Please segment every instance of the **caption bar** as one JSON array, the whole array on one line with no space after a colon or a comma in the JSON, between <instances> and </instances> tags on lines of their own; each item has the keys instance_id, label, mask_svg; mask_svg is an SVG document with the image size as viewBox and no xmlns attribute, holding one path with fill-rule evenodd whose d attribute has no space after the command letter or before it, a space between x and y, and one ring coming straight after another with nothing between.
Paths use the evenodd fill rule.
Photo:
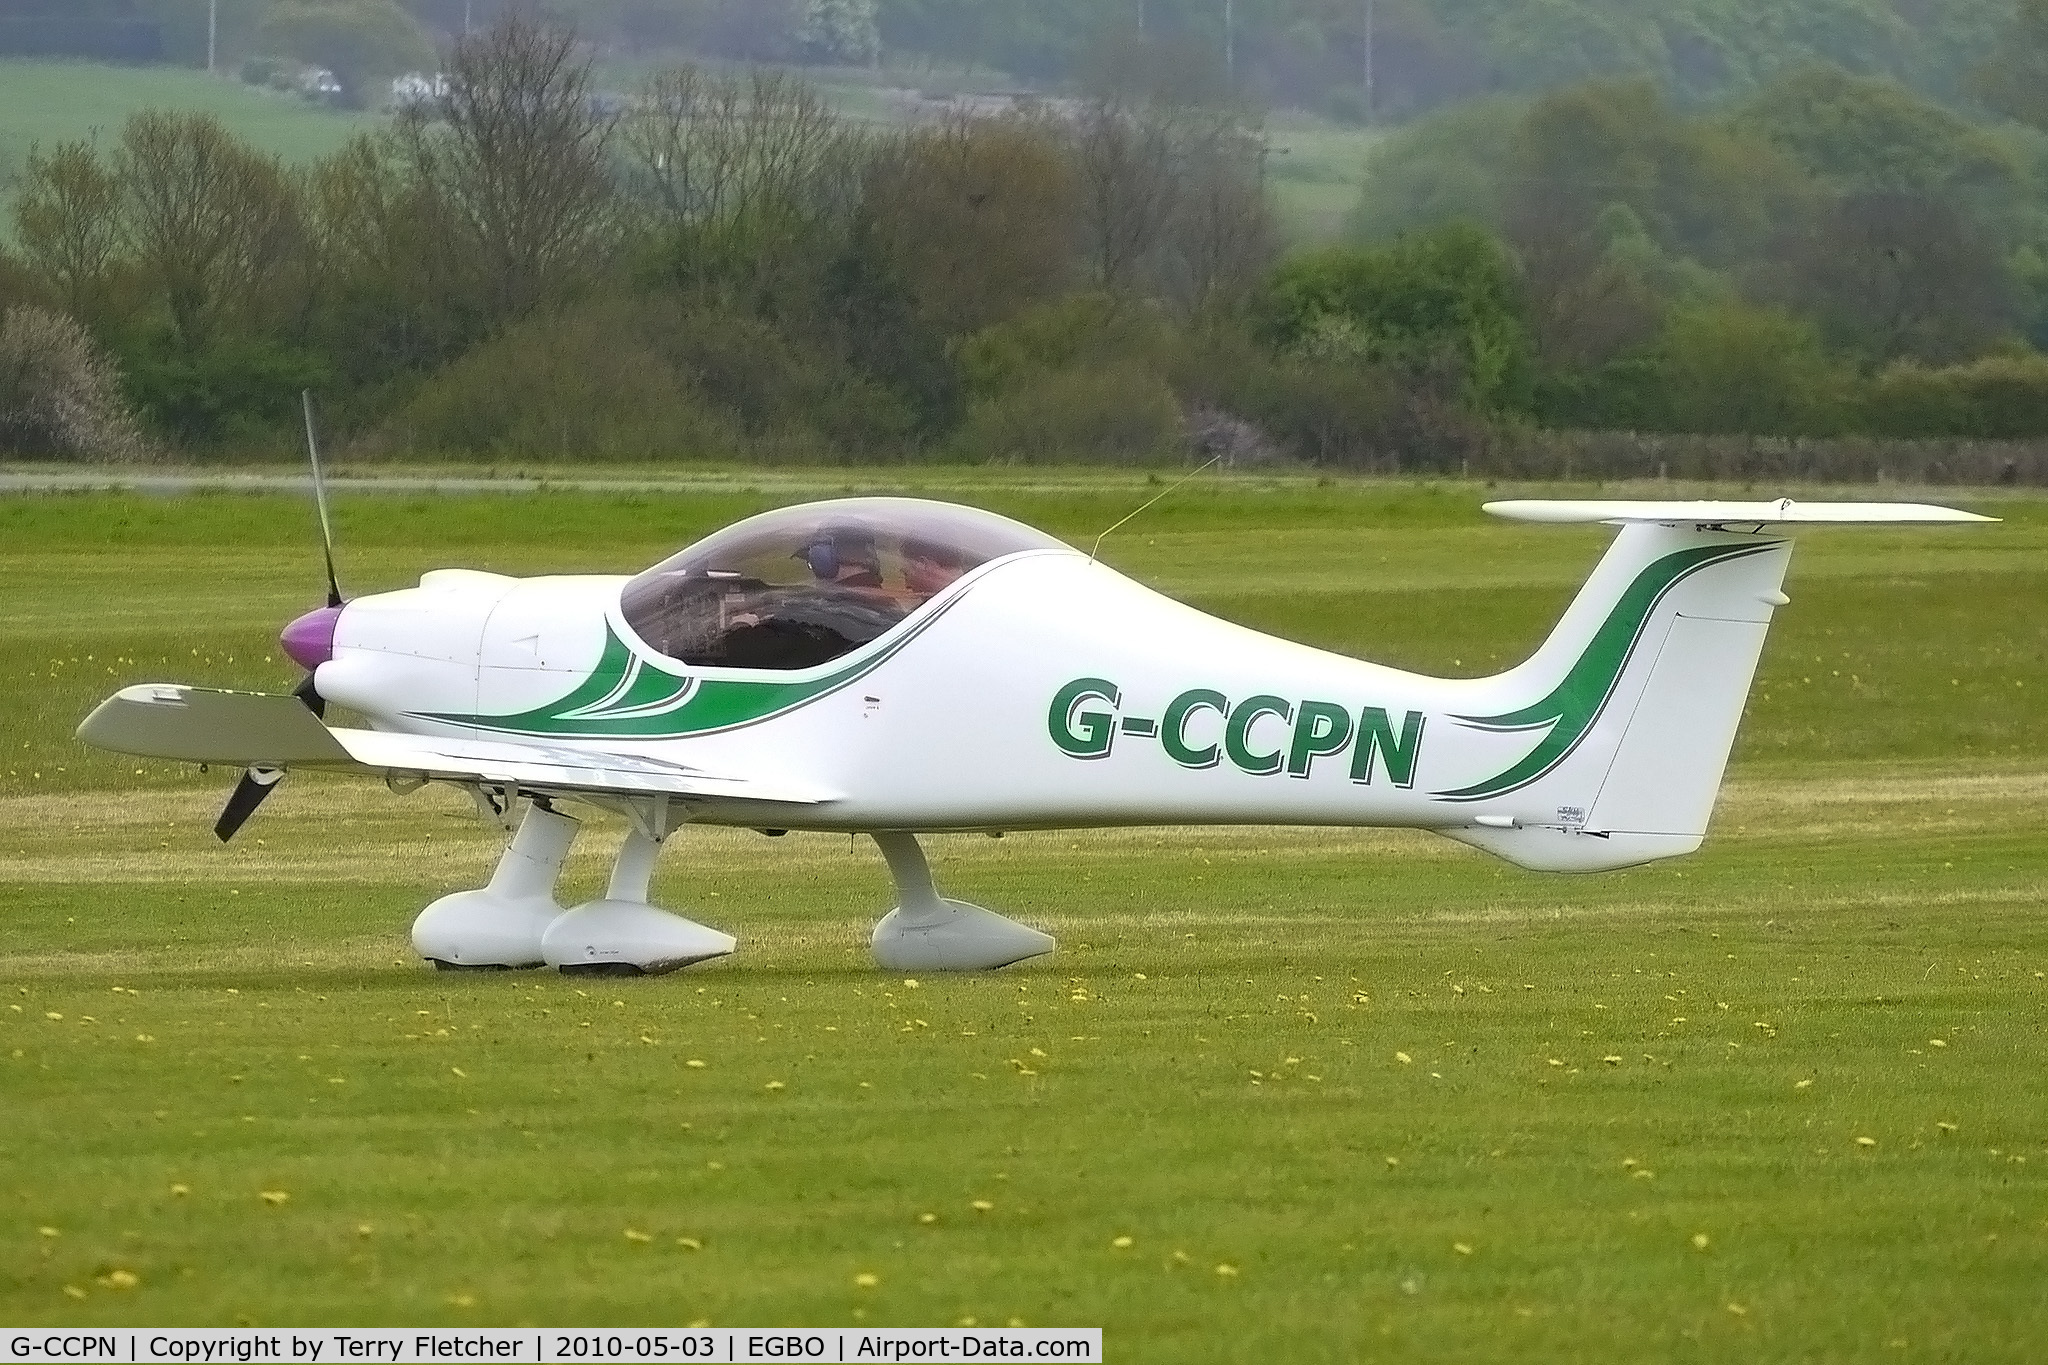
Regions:
<instances>
[{"instance_id":1,"label":"caption bar","mask_svg":"<svg viewBox=\"0 0 2048 1365\"><path fill-rule=\"evenodd\" d=\"M238 1328L234 1329L139 1329L6 1331L0 1362L161 1362L167 1365L250 1365L299 1362L303 1365L402 1365L468 1362L628 1362L815 1362L822 1363L1008 1361L1101 1362L1103 1333L1100 1328L802 1329L413 1329L327 1330Z\"/></svg>"}]
</instances>

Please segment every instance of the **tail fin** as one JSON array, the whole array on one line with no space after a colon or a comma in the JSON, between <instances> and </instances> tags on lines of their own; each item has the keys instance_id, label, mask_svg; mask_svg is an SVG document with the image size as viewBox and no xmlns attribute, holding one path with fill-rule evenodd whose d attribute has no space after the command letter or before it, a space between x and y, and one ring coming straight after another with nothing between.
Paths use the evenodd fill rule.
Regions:
<instances>
[{"instance_id":1,"label":"tail fin","mask_svg":"<svg viewBox=\"0 0 2048 1365\"><path fill-rule=\"evenodd\" d=\"M1529 521L1619 521L1623 529L1551 635L1528 662L1488 682L1485 695L1499 707L1455 718L1471 732L1520 736L1518 743L1474 745L1490 757L1490 767L1475 762L1474 779L1434 793L1440 800L1475 808L1474 823L1443 832L1522 865L1547 870L1602 870L1692 852L1703 839L1774 608L1787 602L1781 588L1791 543L1761 533L1765 526L1790 522L1989 521L1947 509L1881 504L1795 504L1781 503L1492 503L1487 510Z\"/></svg>"}]
</instances>

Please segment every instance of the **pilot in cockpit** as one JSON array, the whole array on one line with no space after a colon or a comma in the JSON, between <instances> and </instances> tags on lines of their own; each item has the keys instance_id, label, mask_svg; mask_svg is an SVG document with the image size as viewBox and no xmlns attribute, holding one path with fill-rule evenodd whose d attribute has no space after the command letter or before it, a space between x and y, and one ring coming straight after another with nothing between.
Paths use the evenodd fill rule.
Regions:
<instances>
[{"instance_id":1,"label":"pilot in cockpit","mask_svg":"<svg viewBox=\"0 0 2048 1365\"><path fill-rule=\"evenodd\" d=\"M797 557L803 560L819 584L852 589L881 589L883 585L879 556L872 533L857 527L837 527L824 530L800 551Z\"/></svg>"},{"instance_id":2,"label":"pilot in cockpit","mask_svg":"<svg viewBox=\"0 0 2048 1365\"><path fill-rule=\"evenodd\" d=\"M903 578L908 592L920 602L935 595L961 577L967 568L964 556L956 549L926 540L906 537L901 544Z\"/></svg>"}]
</instances>

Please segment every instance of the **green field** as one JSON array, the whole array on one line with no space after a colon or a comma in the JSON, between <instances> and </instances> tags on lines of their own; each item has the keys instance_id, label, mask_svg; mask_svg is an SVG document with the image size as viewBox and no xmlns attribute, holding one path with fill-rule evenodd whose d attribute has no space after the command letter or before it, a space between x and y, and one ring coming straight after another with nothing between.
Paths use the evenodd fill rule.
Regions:
<instances>
[{"instance_id":1,"label":"green field","mask_svg":"<svg viewBox=\"0 0 2048 1365\"><path fill-rule=\"evenodd\" d=\"M1527 874L1425 834L1304 830L1094 832L930 841L945 887L1060 935L1053 960L991 975L907 980L868 967L864 939L889 890L873 848L839 837L686 830L663 860L656 899L740 935L737 957L666 978L592 984L547 974L437 977L411 958L405 929L426 900L485 878L497 848L457 794L295 776L226 850L208 829L231 778L84 753L69 728L114 685L153 678L288 687L273 632L321 590L305 502L284 496L99 494L0 498L0 1139L0 1321L28 1323L1100 1324L1116 1360L2036 1360L2048 1331L2048 837L2048 499L1972 492L1944 498L2008 519L1996 527L1803 534L1712 839L1693 859L1587 879ZM1250 478L1190 485L1110 539L1103 556L1140 579L1238 620L1389 662L1456 673L1496 669L1536 641L1598 553L1604 532L1487 524L1478 486ZM1084 542L1154 490L1142 474L715 474L668 491L339 497L343 585L370 593L443 563L525 572L636 567L742 512L807 495L912 486L977 501ZM594 895L620 826L595 816L563 894Z\"/></svg>"},{"instance_id":2,"label":"green field","mask_svg":"<svg viewBox=\"0 0 2048 1365\"><path fill-rule=\"evenodd\" d=\"M1345 218L1357 205L1365 186L1367 156L1381 132L1343 125L1297 111L1285 111L1269 119L1267 173L1279 225L1290 244L1312 244L1340 237Z\"/></svg>"},{"instance_id":3,"label":"green field","mask_svg":"<svg viewBox=\"0 0 2048 1365\"><path fill-rule=\"evenodd\" d=\"M338 149L353 133L378 124L374 116L326 110L289 95L252 88L228 77L210 77L203 71L171 66L125 66L85 62L0 58L0 186L19 170L32 147L95 137L104 145L115 140L129 115L147 109L194 111L214 113L232 131L258 147L295 163L309 161Z\"/></svg>"}]
</instances>

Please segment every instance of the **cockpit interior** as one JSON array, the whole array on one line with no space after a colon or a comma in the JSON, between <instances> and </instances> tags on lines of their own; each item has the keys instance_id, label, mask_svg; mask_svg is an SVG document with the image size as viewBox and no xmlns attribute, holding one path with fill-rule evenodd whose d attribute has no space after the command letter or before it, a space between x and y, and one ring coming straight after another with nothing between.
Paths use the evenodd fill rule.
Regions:
<instances>
[{"instance_id":1,"label":"cockpit interior","mask_svg":"<svg viewBox=\"0 0 2048 1365\"><path fill-rule=\"evenodd\" d=\"M621 607L626 624L650 647L679 662L700 667L795 670L826 663L879 638L979 565L1016 552L1068 548L1061 541L1020 523L976 509L912 499L864 498L809 504L765 513L718 531L632 579L623 589Z\"/></svg>"}]
</instances>

